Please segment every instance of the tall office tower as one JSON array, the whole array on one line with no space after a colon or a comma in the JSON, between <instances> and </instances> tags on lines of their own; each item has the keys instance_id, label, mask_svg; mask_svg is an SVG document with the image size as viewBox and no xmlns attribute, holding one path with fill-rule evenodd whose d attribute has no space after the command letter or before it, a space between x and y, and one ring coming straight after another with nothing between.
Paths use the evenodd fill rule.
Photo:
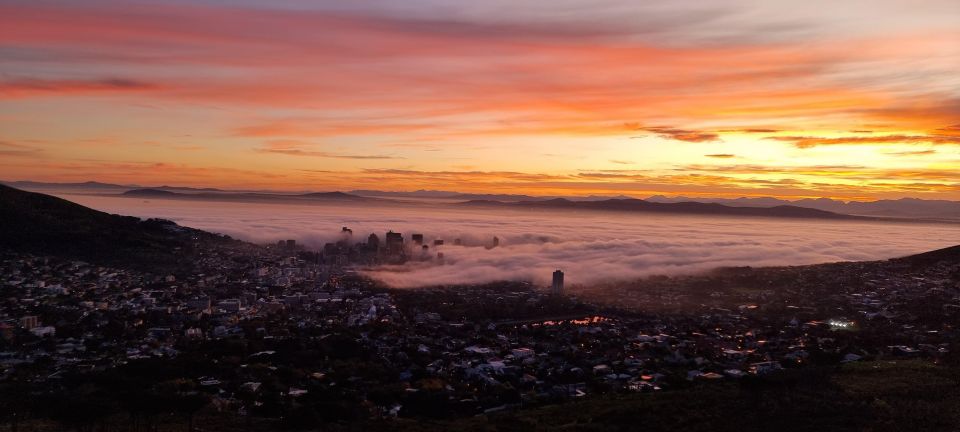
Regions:
<instances>
[{"instance_id":1,"label":"tall office tower","mask_svg":"<svg viewBox=\"0 0 960 432\"><path fill-rule=\"evenodd\" d=\"M20 323L23 328L27 330L30 330L39 326L39 317L35 316L25 316L21 318Z\"/></svg>"},{"instance_id":2,"label":"tall office tower","mask_svg":"<svg viewBox=\"0 0 960 432\"><path fill-rule=\"evenodd\" d=\"M552 285L552 289L551 291L553 295L559 296L563 294L564 280L564 273L558 269L553 274Z\"/></svg>"},{"instance_id":3,"label":"tall office tower","mask_svg":"<svg viewBox=\"0 0 960 432\"><path fill-rule=\"evenodd\" d=\"M379 249L380 245L380 240L378 236L374 233L372 233L368 238L367 243L367 247L372 251L376 251Z\"/></svg>"},{"instance_id":4,"label":"tall office tower","mask_svg":"<svg viewBox=\"0 0 960 432\"><path fill-rule=\"evenodd\" d=\"M433 245L435 246L439 246L444 245L444 240L440 239L436 239L433 241Z\"/></svg>"},{"instance_id":5,"label":"tall office tower","mask_svg":"<svg viewBox=\"0 0 960 432\"><path fill-rule=\"evenodd\" d=\"M385 245L387 255L392 256L403 256L403 238L401 233L395 233L391 231L386 234Z\"/></svg>"},{"instance_id":6,"label":"tall office tower","mask_svg":"<svg viewBox=\"0 0 960 432\"><path fill-rule=\"evenodd\" d=\"M412 234L411 238L414 243L414 244L418 246L423 244L423 240L424 240L423 234Z\"/></svg>"},{"instance_id":7,"label":"tall office tower","mask_svg":"<svg viewBox=\"0 0 960 432\"><path fill-rule=\"evenodd\" d=\"M493 239L493 247L498 247L500 243L500 239L498 237L494 236Z\"/></svg>"}]
</instances>

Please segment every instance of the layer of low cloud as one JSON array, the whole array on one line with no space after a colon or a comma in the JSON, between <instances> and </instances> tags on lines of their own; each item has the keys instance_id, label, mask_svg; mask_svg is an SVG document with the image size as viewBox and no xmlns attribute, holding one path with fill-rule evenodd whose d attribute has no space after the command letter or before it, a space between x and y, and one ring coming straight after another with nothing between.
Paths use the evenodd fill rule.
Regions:
<instances>
[{"instance_id":1,"label":"layer of low cloud","mask_svg":"<svg viewBox=\"0 0 960 432\"><path fill-rule=\"evenodd\" d=\"M566 215L549 212L524 212L494 213L478 210L457 210L427 206L394 206L359 207L324 205L311 206L263 205L165 200L141 200L68 195L67 198L101 210L144 217L164 217L188 226L224 233L249 241L272 242L291 237L313 248L338 238L341 226L350 226L359 242L372 232L382 236L388 230L402 232L409 241L411 232L423 233L428 241L442 238L448 243L435 250L445 254L445 263L421 262L365 269L366 274L396 287L480 283L501 280L527 280L546 285L553 269L564 269L571 284L633 279L653 274L682 274L704 271L721 266L753 266L796 265L851 260L874 260L906 255L953 245L960 236L960 227L937 225L763 219L740 219L588 213ZM453 239L461 238L467 246L452 246ZM500 247L490 248L494 235L500 239Z\"/></svg>"}]
</instances>

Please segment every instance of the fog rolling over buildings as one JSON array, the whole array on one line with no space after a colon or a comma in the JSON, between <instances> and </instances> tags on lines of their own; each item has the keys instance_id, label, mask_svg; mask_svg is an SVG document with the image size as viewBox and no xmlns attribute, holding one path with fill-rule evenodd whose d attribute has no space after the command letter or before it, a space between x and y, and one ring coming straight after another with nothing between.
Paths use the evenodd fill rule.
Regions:
<instances>
[{"instance_id":1,"label":"fog rolling over buildings","mask_svg":"<svg viewBox=\"0 0 960 432\"><path fill-rule=\"evenodd\" d=\"M953 245L960 239L960 225L936 224L755 218L735 218L674 215L634 215L610 213L575 213L478 209L453 210L437 206L402 206L389 204L274 205L262 206L248 203L147 200L81 195L63 195L72 200L104 211L147 217L169 218L183 225L223 233L246 240L269 244L288 237L315 249L342 238L341 227L350 227L353 241L364 242L374 233L382 243L389 244L388 230L403 235L407 243L413 243L412 234L421 234L431 253L443 252L443 265L433 260L364 268L362 272L392 286L406 288L433 285L457 285L509 280L526 280L549 287L553 270L563 269L568 292L577 284L634 279L654 274L690 274L724 266L772 266L883 259L897 257ZM435 240L445 240L441 246Z\"/></svg>"}]
</instances>

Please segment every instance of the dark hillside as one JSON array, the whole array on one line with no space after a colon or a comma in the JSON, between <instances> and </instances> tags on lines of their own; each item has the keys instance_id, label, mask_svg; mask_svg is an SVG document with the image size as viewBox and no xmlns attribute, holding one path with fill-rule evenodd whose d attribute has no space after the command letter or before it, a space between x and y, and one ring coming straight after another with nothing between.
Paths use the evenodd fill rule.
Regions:
<instances>
[{"instance_id":1,"label":"dark hillside","mask_svg":"<svg viewBox=\"0 0 960 432\"><path fill-rule=\"evenodd\" d=\"M190 252L197 242L205 241L224 242L229 239L218 235L179 226L171 221L155 219L143 220L134 217L114 215L98 211L52 196L20 190L0 185L0 248L16 252L55 256L86 261L93 263L149 270L164 271L190 265Z\"/></svg>"}]
</instances>

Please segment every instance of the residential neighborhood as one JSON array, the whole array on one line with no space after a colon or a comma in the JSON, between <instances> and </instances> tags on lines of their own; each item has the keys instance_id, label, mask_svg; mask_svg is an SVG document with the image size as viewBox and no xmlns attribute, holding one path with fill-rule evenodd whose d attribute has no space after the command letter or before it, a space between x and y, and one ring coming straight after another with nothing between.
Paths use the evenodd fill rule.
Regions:
<instances>
[{"instance_id":1,"label":"residential neighborhood","mask_svg":"<svg viewBox=\"0 0 960 432\"><path fill-rule=\"evenodd\" d=\"M316 253L291 242L261 246L240 243L197 245L202 254L193 273L161 274L105 267L56 258L5 253L0 264L0 384L28 385L37 396L50 391L69 395L75 382L114 371L135 372L158 382L177 381L179 395L199 395L218 412L257 418L287 418L306 407L323 419L446 418L500 413L606 394L668 392L700 383L732 381L814 366L887 359L916 359L936 363L955 355L960 315L957 261L891 261L761 269L729 268L702 275L654 276L629 283L561 288L537 286L523 281L470 286L438 286L397 291L362 275L372 249L364 243L329 246Z\"/></svg>"}]
</instances>

